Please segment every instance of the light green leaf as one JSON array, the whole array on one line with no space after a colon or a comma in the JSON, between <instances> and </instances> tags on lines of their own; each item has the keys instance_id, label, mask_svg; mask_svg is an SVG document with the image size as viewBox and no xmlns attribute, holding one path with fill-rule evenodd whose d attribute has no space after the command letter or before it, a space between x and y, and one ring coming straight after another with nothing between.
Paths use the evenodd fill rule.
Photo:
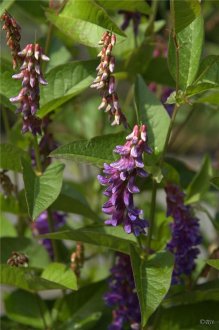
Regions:
<instances>
[{"instance_id":1,"label":"light green leaf","mask_svg":"<svg viewBox=\"0 0 219 330\"><path fill-rule=\"evenodd\" d=\"M47 10L46 15L50 22L54 24L60 30L74 41L86 45L86 46L97 47L100 39L103 33L107 30L111 31L117 35L118 39L124 40L125 35L115 24L107 14L104 9L91 0L69 0L60 14L57 14L51 10Z\"/></svg>"},{"instance_id":2,"label":"light green leaf","mask_svg":"<svg viewBox=\"0 0 219 330\"><path fill-rule=\"evenodd\" d=\"M103 226L98 225L92 226L82 228L75 230L71 230L61 231L56 233L52 233L40 236L40 238L48 238L61 240L66 239L64 240L82 241L82 242L104 247L125 253L129 253L129 246L132 242L132 244L136 244L136 237L132 234L128 234L124 232L123 228L119 227Z\"/></svg>"},{"instance_id":3,"label":"light green leaf","mask_svg":"<svg viewBox=\"0 0 219 330\"><path fill-rule=\"evenodd\" d=\"M64 184L62 188L62 190L59 196L56 200L51 206L52 211L53 210L58 210L63 211L69 213L73 213L81 215L87 217L91 219L96 220L99 218L97 214L91 209L88 203L82 194L81 194L70 185Z\"/></svg>"},{"instance_id":4,"label":"light green leaf","mask_svg":"<svg viewBox=\"0 0 219 330\"><path fill-rule=\"evenodd\" d=\"M6 263L13 251L18 251L25 254L28 257L29 261L29 265L30 267L34 267L43 268L49 264L50 260L48 253L42 245L36 241L36 240L24 237L2 237L0 240L0 245L5 248L1 250L1 263Z\"/></svg>"},{"instance_id":5,"label":"light green leaf","mask_svg":"<svg viewBox=\"0 0 219 330\"><path fill-rule=\"evenodd\" d=\"M176 37L179 49L178 51L179 55L179 65L177 65L176 56L176 50L173 38L171 35L170 37L168 55L168 61L169 69L172 75L175 80L177 79L177 72L179 72L178 79L178 84L180 89L185 90L188 86L192 84L198 71L200 58L202 52L203 34L203 17L199 16L189 25L177 34L176 33Z\"/></svg>"},{"instance_id":6,"label":"light green leaf","mask_svg":"<svg viewBox=\"0 0 219 330\"><path fill-rule=\"evenodd\" d=\"M15 1L16 0L2 0L0 6L0 16L3 14L5 10L8 10Z\"/></svg>"},{"instance_id":7,"label":"light green leaf","mask_svg":"<svg viewBox=\"0 0 219 330\"><path fill-rule=\"evenodd\" d=\"M33 327L37 329L46 329L42 319L42 314L47 324L47 325L51 325L52 320L51 319L48 308L47 308L45 303L40 297L25 291L17 290L7 295L4 301L5 308L7 316L11 319L19 323L27 325ZM17 330L21 328L17 325ZM18 301L20 303L14 303Z\"/></svg>"},{"instance_id":8,"label":"light green leaf","mask_svg":"<svg viewBox=\"0 0 219 330\"><path fill-rule=\"evenodd\" d=\"M207 264L216 269L219 270L219 259L210 259L206 261L207 263Z\"/></svg>"},{"instance_id":9,"label":"light green leaf","mask_svg":"<svg viewBox=\"0 0 219 330\"><path fill-rule=\"evenodd\" d=\"M170 118L166 110L160 102L155 96L152 92L150 92L141 76L138 76L135 87L135 99L137 106L140 121L148 126L148 135L149 145L153 148L156 155L160 155L163 150L170 122Z\"/></svg>"},{"instance_id":10,"label":"light green leaf","mask_svg":"<svg viewBox=\"0 0 219 330\"><path fill-rule=\"evenodd\" d=\"M15 72L12 69L12 63L10 68L7 62L3 60L1 60L0 66L1 70L1 75L0 94L1 104L8 108L12 110L16 109L15 105L10 102L9 99L10 98L14 96L18 95L20 87L21 86L20 81L13 79L12 80L12 76Z\"/></svg>"},{"instance_id":11,"label":"light green leaf","mask_svg":"<svg viewBox=\"0 0 219 330\"><path fill-rule=\"evenodd\" d=\"M215 88L214 90L204 93L205 94L195 100L196 103L201 103L214 105L218 106L219 104L219 91L218 87L217 89ZM202 85L201 83L200 85Z\"/></svg>"},{"instance_id":12,"label":"light green leaf","mask_svg":"<svg viewBox=\"0 0 219 330\"><path fill-rule=\"evenodd\" d=\"M41 176L37 176L33 171L30 165L26 161L22 160L23 171L23 175L25 188L25 192L28 209L29 214L32 220L34 220L55 201L59 194L61 190L62 184L62 178L64 167L64 165L59 163L54 163L48 166L45 172Z\"/></svg>"},{"instance_id":13,"label":"light green leaf","mask_svg":"<svg viewBox=\"0 0 219 330\"><path fill-rule=\"evenodd\" d=\"M115 146L120 144L124 144L126 134L122 133L118 134L112 134L95 137L89 140L83 140L75 141L60 147L52 152L50 156L60 159L64 159L73 160L90 164L95 165L102 168L104 162L109 163L115 160L115 154L113 154L113 150Z\"/></svg>"},{"instance_id":14,"label":"light green leaf","mask_svg":"<svg viewBox=\"0 0 219 330\"><path fill-rule=\"evenodd\" d=\"M199 0L174 0L173 3L175 26L176 33L180 32L182 30L188 26L196 17L200 16L201 12L201 8Z\"/></svg>"},{"instance_id":15,"label":"light green leaf","mask_svg":"<svg viewBox=\"0 0 219 330\"><path fill-rule=\"evenodd\" d=\"M208 190L210 182L210 178L212 174L212 169L210 160L208 156L206 156L203 161L203 162L199 171L194 177L187 189L186 200L186 204L189 204L194 203L200 200L205 192Z\"/></svg>"},{"instance_id":16,"label":"light green leaf","mask_svg":"<svg viewBox=\"0 0 219 330\"><path fill-rule=\"evenodd\" d=\"M47 280L61 285L68 289L75 290L77 289L77 279L75 273L67 266L63 264L59 263L52 263L46 267L40 277Z\"/></svg>"},{"instance_id":17,"label":"light green leaf","mask_svg":"<svg viewBox=\"0 0 219 330\"><path fill-rule=\"evenodd\" d=\"M2 212L6 212L14 214L19 214L20 212L19 204L17 200L14 196L10 196L6 198L5 197L3 194L0 194L0 200L1 210Z\"/></svg>"},{"instance_id":18,"label":"light green leaf","mask_svg":"<svg viewBox=\"0 0 219 330\"><path fill-rule=\"evenodd\" d=\"M61 65L57 66L49 71L46 75L46 79L49 85L45 86L42 86L40 90L40 109L38 112L39 117L44 117L48 113L55 109L83 91L91 84L94 78L96 73L95 69L97 65L97 61L91 60L89 61L76 61Z\"/></svg>"},{"instance_id":19,"label":"light green leaf","mask_svg":"<svg viewBox=\"0 0 219 330\"><path fill-rule=\"evenodd\" d=\"M45 290L62 289L66 289L63 285L52 282L45 279L41 278L36 269L34 268L26 267L28 268L18 267L13 267L5 264L1 264L0 268L1 280L1 284L7 285L25 290L26 291L32 292L36 292Z\"/></svg>"},{"instance_id":20,"label":"light green leaf","mask_svg":"<svg viewBox=\"0 0 219 330\"><path fill-rule=\"evenodd\" d=\"M17 235L17 233L15 227L12 222L12 221L6 218L4 214L0 213L1 225L0 237L16 237Z\"/></svg>"},{"instance_id":21,"label":"light green leaf","mask_svg":"<svg viewBox=\"0 0 219 330\"><path fill-rule=\"evenodd\" d=\"M122 10L134 12L138 12L144 14L148 14L151 12L151 8L150 7L144 0L132 1L127 1L121 0L123 1L107 0L98 0L97 2L103 7L106 9L113 10L115 11Z\"/></svg>"},{"instance_id":22,"label":"light green leaf","mask_svg":"<svg viewBox=\"0 0 219 330\"><path fill-rule=\"evenodd\" d=\"M0 155L1 153L0 162L0 168L4 169L11 170L18 172L22 172L21 162L21 158L23 158L30 162L29 156L27 152L26 152L20 148L12 144L1 144L0 147Z\"/></svg>"},{"instance_id":23,"label":"light green leaf","mask_svg":"<svg viewBox=\"0 0 219 330\"><path fill-rule=\"evenodd\" d=\"M140 304L141 310L142 328L146 325L149 318L161 303L168 291L171 283L171 279L173 268L173 256L168 252L160 252L152 256L152 258L147 261L141 258L139 254L134 247L131 246L131 260L132 266L135 282L137 292Z\"/></svg>"}]
</instances>

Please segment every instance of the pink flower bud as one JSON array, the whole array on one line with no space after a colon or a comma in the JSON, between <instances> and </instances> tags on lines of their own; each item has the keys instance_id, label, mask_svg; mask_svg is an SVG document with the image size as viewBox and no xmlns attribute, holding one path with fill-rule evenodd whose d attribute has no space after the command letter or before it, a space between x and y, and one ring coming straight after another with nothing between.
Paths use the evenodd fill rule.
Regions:
<instances>
[{"instance_id":1,"label":"pink flower bud","mask_svg":"<svg viewBox=\"0 0 219 330\"><path fill-rule=\"evenodd\" d=\"M112 74L114 72L115 64L115 57L112 56L110 59L109 65L109 69Z\"/></svg>"},{"instance_id":2,"label":"pink flower bud","mask_svg":"<svg viewBox=\"0 0 219 330\"><path fill-rule=\"evenodd\" d=\"M116 38L115 34L112 34L111 39L111 43L113 47L116 43Z\"/></svg>"},{"instance_id":3,"label":"pink flower bud","mask_svg":"<svg viewBox=\"0 0 219 330\"><path fill-rule=\"evenodd\" d=\"M111 76L109 82L109 94L113 94L115 91L115 80L114 76Z\"/></svg>"}]
</instances>

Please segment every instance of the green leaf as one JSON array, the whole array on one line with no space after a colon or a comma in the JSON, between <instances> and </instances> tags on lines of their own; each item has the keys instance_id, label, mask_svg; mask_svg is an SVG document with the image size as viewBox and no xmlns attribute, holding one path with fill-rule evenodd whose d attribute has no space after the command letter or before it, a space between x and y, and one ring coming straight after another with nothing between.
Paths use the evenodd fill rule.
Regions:
<instances>
[{"instance_id":1,"label":"green leaf","mask_svg":"<svg viewBox=\"0 0 219 330\"><path fill-rule=\"evenodd\" d=\"M210 259L206 261L207 263L208 264L212 267L218 270L219 270L219 259Z\"/></svg>"},{"instance_id":2,"label":"green leaf","mask_svg":"<svg viewBox=\"0 0 219 330\"><path fill-rule=\"evenodd\" d=\"M49 264L50 260L48 253L42 245L37 242L33 239L28 238L24 237L2 237L0 240L0 246L4 247L1 252L1 263L6 263L8 259L11 255L13 251L18 251L25 254L29 259L29 265L30 267L34 267L43 268Z\"/></svg>"},{"instance_id":3,"label":"green leaf","mask_svg":"<svg viewBox=\"0 0 219 330\"><path fill-rule=\"evenodd\" d=\"M19 81L11 78L14 73L12 69L12 63L10 66L5 61L1 59L0 67L1 69L1 75L0 94L1 104L10 109L13 110L16 108L9 100L9 98L18 95L19 89L21 85Z\"/></svg>"},{"instance_id":4,"label":"green leaf","mask_svg":"<svg viewBox=\"0 0 219 330\"><path fill-rule=\"evenodd\" d=\"M16 237L17 233L15 227L11 221L4 216L4 214L0 213L1 222L1 226L0 237Z\"/></svg>"},{"instance_id":5,"label":"green leaf","mask_svg":"<svg viewBox=\"0 0 219 330\"><path fill-rule=\"evenodd\" d=\"M177 72L179 72L178 80L178 84L180 89L185 90L188 86L192 84L198 71L200 58L202 52L203 34L203 17L199 16L189 25L180 32L176 34L176 37L179 49L178 51L179 55L179 65L177 65L176 56L176 50L173 38L174 37L170 36L169 48L168 53L168 61L169 69L176 82L177 76Z\"/></svg>"},{"instance_id":6,"label":"green leaf","mask_svg":"<svg viewBox=\"0 0 219 330\"><path fill-rule=\"evenodd\" d=\"M175 27L176 34L188 26L189 24L193 22L196 17L200 16L201 12L201 8L199 0L174 0L173 3Z\"/></svg>"},{"instance_id":7,"label":"green leaf","mask_svg":"<svg viewBox=\"0 0 219 330\"><path fill-rule=\"evenodd\" d=\"M1 4L0 5L0 17L4 12L6 10L8 10L15 1L16 0L2 0Z\"/></svg>"},{"instance_id":8,"label":"green leaf","mask_svg":"<svg viewBox=\"0 0 219 330\"><path fill-rule=\"evenodd\" d=\"M40 109L37 114L41 117L44 117L48 113L55 109L83 91L91 84L95 76L95 69L97 65L97 61L91 60L89 61L76 61L61 65L57 66L49 71L46 75L46 79L49 85L45 86L42 86L40 90L41 95L40 100Z\"/></svg>"},{"instance_id":9,"label":"green leaf","mask_svg":"<svg viewBox=\"0 0 219 330\"><path fill-rule=\"evenodd\" d=\"M186 200L186 204L189 204L194 203L200 200L205 192L208 190L210 182L210 178L212 174L211 162L208 156L206 156L203 161L203 162L199 171L194 177L187 189Z\"/></svg>"},{"instance_id":10,"label":"green leaf","mask_svg":"<svg viewBox=\"0 0 219 330\"><path fill-rule=\"evenodd\" d=\"M51 320L50 315L45 303L40 297L25 291L21 290L17 290L7 295L8 296L4 300L5 310L8 317L13 320L19 323L23 324L39 329L46 329L42 319L42 314L47 325L51 325Z\"/></svg>"},{"instance_id":11,"label":"green leaf","mask_svg":"<svg viewBox=\"0 0 219 330\"><path fill-rule=\"evenodd\" d=\"M131 260L132 266L135 282L137 292L140 304L141 310L142 328L146 325L149 318L154 312L161 303L168 291L171 283L171 279L173 268L173 256L168 252L158 252L157 254L153 255L151 259L147 260L142 259L139 254L133 246L131 246Z\"/></svg>"},{"instance_id":12,"label":"green leaf","mask_svg":"<svg viewBox=\"0 0 219 330\"><path fill-rule=\"evenodd\" d=\"M155 96L152 92L150 92L141 76L138 76L135 87L135 98L137 106L140 119L141 122L147 125L148 129L148 133L149 145L153 148L156 155L158 155L162 153L164 146L170 122L169 116L166 110L160 102Z\"/></svg>"},{"instance_id":13,"label":"green leaf","mask_svg":"<svg viewBox=\"0 0 219 330\"><path fill-rule=\"evenodd\" d=\"M77 288L77 279L75 274L67 265L66 269L66 265L59 263L55 262L57 263L52 263L46 267L41 275L41 278L45 279L50 281L61 285L67 288L72 290L76 290Z\"/></svg>"},{"instance_id":14,"label":"green leaf","mask_svg":"<svg viewBox=\"0 0 219 330\"><path fill-rule=\"evenodd\" d=\"M170 73L168 68L168 64L166 58L158 57L156 58L152 58L146 70L143 74L143 77L148 84L152 82L154 82L158 84L167 85L165 86L175 87L175 84L173 79Z\"/></svg>"},{"instance_id":15,"label":"green leaf","mask_svg":"<svg viewBox=\"0 0 219 330\"><path fill-rule=\"evenodd\" d=\"M217 189L218 191L219 189L219 177L215 177L210 180L211 185Z\"/></svg>"},{"instance_id":16,"label":"green leaf","mask_svg":"<svg viewBox=\"0 0 219 330\"><path fill-rule=\"evenodd\" d=\"M12 144L1 144L0 147L0 155L1 153L0 162L0 168L14 171L18 172L22 172L21 162L21 158L23 158L30 162L28 153Z\"/></svg>"},{"instance_id":17,"label":"green leaf","mask_svg":"<svg viewBox=\"0 0 219 330\"><path fill-rule=\"evenodd\" d=\"M77 324L78 323L85 318L86 318L92 314L100 312L104 306L103 296L107 289L107 284L105 280L99 282L90 284L71 294L66 295L57 302L55 307L58 311L58 319L63 322L71 318L71 322L72 321Z\"/></svg>"},{"instance_id":18,"label":"green leaf","mask_svg":"<svg viewBox=\"0 0 219 330\"><path fill-rule=\"evenodd\" d=\"M62 178L64 167L64 165L59 163L54 163L48 166L45 172L41 176L37 176L33 171L30 165L24 160L22 160L23 170L23 174L25 189L25 193L28 206L28 211L30 216L32 220L34 220L55 201L59 194L61 190L62 184Z\"/></svg>"},{"instance_id":19,"label":"green leaf","mask_svg":"<svg viewBox=\"0 0 219 330\"><path fill-rule=\"evenodd\" d=\"M125 133L119 133L117 134L112 134L95 137L89 140L83 140L75 141L60 147L51 153L50 156L60 159L64 159L73 160L90 164L95 165L102 168L104 162L109 163L115 160L115 155L114 157L113 150L116 145L123 144L125 140Z\"/></svg>"},{"instance_id":20,"label":"green leaf","mask_svg":"<svg viewBox=\"0 0 219 330\"><path fill-rule=\"evenodd\" d=\"M95 226L91 226L82 228L75 230L69 230L46 234L39 237L42 238L48 238L61 240L65 239L66 240L80 241L98 246L102 246L107 248L125 253L129 253L129 244L136 244L136 237L132 234L128 234L124 232L123 228L119 227L103 226L97 225Z\"/></svg>"},{"instance_id":21,"label":"green leaf","mask_svg":"<svg viewBox=\"0 0 219 330\"><path fill-rule=\"evenodd\" d=\"M195 81L192 85L187 88L186 93L189 96L191 96L207 90L211 88L214 88L219 86L219 56L217 55L212 55L205 57L202 61Z\"/></svg>"},{"instance_id":22,"label":"green leaf","mask_svg":"<svg viewBox=\"0 0 219 330\"><path fill-rule=\"evenodd\" d=\"M97 47L100 39L103 33L107 30L111 31L117 35L118 39L124 40L125 35L115 24L103 9L92 0L86 0L82 1L78 0L70 0L65 6L59 15L52 11L47 9L46 15L50 22L54 24L60 30L74 41L86 45L86 46Z\"/></svg>"},{"instance_id":23,"label":"green leaf","mask_svg":"<svg viewBox=\"0 0 219 330\"><path fill-rule=\"evenodd\" d=\"M56 200L51 206L52 211L53 210L58 210L63 211L69 213L73 213L81 215L87 217L91 219L96 220L99 218L98 216L90 207L84 196L74 189L72 185L68 184L65 183L62 188L62 190L60 194Z\"/></svg>"},{"instance_id":24,"label":"green leaf","mask_svg":"<svg viewBox=\"0 0 219 330\"><path fill-rule=\"evenodd\" d=\"M10 196L6 198L5 197L4 195L0 194L0 200L1 210L2 212L6 212L14 214L20 214L20 210L18 201L17 200L14 196Z\"/></svg>"},{"instance_id":25,"label":"green leaf","mask_svg":"<svg viewBox=\"0 0 219 330\"><path fill-rule=\"evenodd\" d=\"M205 302L201 302L194 304L190 304L183 306L178 306L170 308L162 308L159 313L159 319L156 325L156 330L200 330L209 328L213 330L218 330L218 317L219 301L207 301ZM206 323L211 320L215 321L215 323Z\"/></svg>"},{"instance_id":26,"label":"green leaf","mask_svg":"<svg viewBox=\"0 0 219 330\"><path fill-rule=\"evenodd\" d=\"M46 290L61 289L65 289L66 287L62 285L45 279L40 277L38 274L39 270L35 271L37 270L34 268L26 267L28 268L18 267L13 267L5 264L1 264L0 270L1 274L1 284L9 285L10 286L15 287L31 292L36 292Z\"/></svg>"},{"instance_id":27,"label":"green leaf","mask_svg":"<svg viewBox=\"0 0 219 330\"><path fill-rule=\"evenodd\" d=\"M147 14L151 13L151 9L149 5L143 0L139 0L135 2L133 1L127 1L121 0L123 1L105 0L98 0L97 2L103 7L106 9L117 11L118 10L122 10L134 12L138 12L143 14Z\"/></svg>"}]
</instances>

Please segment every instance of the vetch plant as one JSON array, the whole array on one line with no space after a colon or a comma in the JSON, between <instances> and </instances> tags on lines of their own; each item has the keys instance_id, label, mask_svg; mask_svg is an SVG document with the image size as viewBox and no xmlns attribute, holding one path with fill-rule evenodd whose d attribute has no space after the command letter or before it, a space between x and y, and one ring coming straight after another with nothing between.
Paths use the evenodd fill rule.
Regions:
<instances>
[{"instance_id":1,"label":"vetch plant","mask_svg":"<svg viewBox=\"0 0 219 330\"><path fill-rule=\"evenodd\" d=\"M27 329L138 330L195 329L200 326L200 320L218 320L218 228L218 190L219 184L218 147L218 110L219 66L216 15L216 4L211 2L189 1L135 1L69 0L62 2L31 1L31 7L24 1L3 1L0 7L2 29L0 102L1 116L0 197L1 282L3 289L0 322L2 329Z\"/></svg>"}]
</instances>

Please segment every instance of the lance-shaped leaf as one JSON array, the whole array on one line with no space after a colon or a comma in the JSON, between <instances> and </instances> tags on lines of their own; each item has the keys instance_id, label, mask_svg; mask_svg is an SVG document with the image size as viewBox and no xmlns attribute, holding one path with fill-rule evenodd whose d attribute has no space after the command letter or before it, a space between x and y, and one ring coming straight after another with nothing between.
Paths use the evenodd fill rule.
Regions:
<instances>
[{"instance_id":1,"label":"lance-shaped leaf","mask_svg":"<svg viewBox=\"0 0 219 330\"><path fill-rule=\"evenodd\" d=\"M21 158L25 158L28 162L29 158L29 155L25 151L18 147L12 144L1 144L0 147L0 155L1 153L0 162L0 168L2 169L11 170L17 172L22 172L21 162Z\"/></svg>"},{"instance_id":2,"label":"lance-shaped leaf","mask_svg":"<svg viewBox=\"0 0 219 330\"><path fill-rule=\"evenodd\" d=\"M98 0L97 2L103 7L106 9L118 11L119 10L123 10L132 12L136 12L144 14L148 14L151 13L151 9L149 5L143 0L134 1L126 0L119 1L109 0Z\"/></svg>"},{"instance_id":3,"label":"lance-shaped leaf","mask_svg":"<svg viewBox=\"0 0 219 330\"><path fill-rule=\"evenodd\" d=\"M41 235L40 238L48 238L61 240L65 239L66 240L80 241L91 244L108 248L114 250L122 252L128 254L129 252L129 248L130 244L137 245L136 237L132 234L127 235L121 227L101 226L95 225L97 226L91 226L82 228L75 230L71 230L61 231L54 233L49 233L45 235Z\"/></svg>"},{"instance_id":4,"label":"lance-shaped leaf","mask_svg":"<svg viewBox=\"0 0 219 330\"><path fill-rule=\"evenodd\" d=\"M147 125L148 129L148 134L149 144L154 150L155 154L159 155L163 150L168 130L170 122L170 118L165 108L155 96L152 92L150 92L141 76L138 76L135 87L135 99L139 115L139 118L142 123Z\"/></svg>"},{"instance_id":5,"label":"lance-shaped leaf","mask_svg":"<svg viewBox=\"0 0 219 330\"><path fill-rule=\"evenodd\" d=\"M173 256L168 252L159 252L152 257L148 260L142 259L136 249L131 245L131 260L135 283L138 296L140 304L142 324L143 328L146 325L149 318L161 303L168 291L171 283L171 279L173 268Z\"/></svg>"},{"instance_id":6,"label":"lance-shaped leaf","mask_svg":"<svg viewBox=\"0 0 219 330\"><path fill-rule=\"evenodd\" d=\"M179 0L175 0L174 2L173 0L173 7L176 33L180 32L182 30L188 26L196 17L200 16L201 12L201 8L199 0L182 0L184 1Z\"/></svg>"},{"instance_id":7,"label":"lance-shaped leaf","mask_svg":"<svg viewBox=\"0 0 219 330\"><path fill-rule=\"evenodd\" d=\"M219 270L219 259L209 259L208 261L207 259L207 264L208 264L212 267L218 270Z\"/></svg>"},{"instance_id":8,"label":"lance-shaped leaf","mask_svg":"<svg viewBox=\"0 0 219 330\"><path fill-rule=\"evenodd\" d=\"M58 107L68 101L73 97L77 95L90 86L95 76L95 69L97 65L96 60L91 60L89 61L76 61L61 65L57 66L49 71L46 77L48 84L49 85L41 87L40 94L40 109L37 114L41 117L45 116L45 115Z\"/></svg>"},{"instance_id":9,"label":"lance-shaped leaf","mask_svg":"<svg viewBox=\"0 0 219 330\"><path fill-rule=\"evenodd\" d=\"M62 184L62 178L64 167L64 165L59 163L54 163L48 166L46 170L41 176L37 176L34 172L29 164L24 160L22 160L23 171L23 175L25 190L26 199L28 207L28 211L30 216L33 221L56 200L61 190Z\"/></svg>"},{"instance_id":10,"label":"lance-shaped leaf","mask_svg":"<svg viewBox=\"0 0 219 330\"><path fill-rule=\"evenodd\" d=\"M98 43L103 33L107 30L111 31L116 34L119 39L124 39L125 35L116 25L111 19L108 15L104 9L91 0L69 0L60 14L57 15L54 11L48 10L46 15L50 22L52 23L65 34L73 40L73 41L81 43L87 46L96 47L98 46Z\"/></svg>"},{"instance_id":11,"label":"lance-shaped leaf","mask_svg":"<svg viewBox=\"0 0 219 330\"><path fill-rule=\"evenodd\" d=\"M178 46L178 62L177 60L176 51L176 47L172 34L170 37L168 53L168 61L169 69L175 81L178 80L178 84L180 89L184 90L190 85L192 84L198 71L200 59L202 51L203 35L203 17L199 16L190 24L185 28L176 34L176 38Z\"/></svg>"},{"instance_id":12,"label":"lance-shaped leaf","mask_svg":"<svg viewBox=\"0 0 219 330\"><path fill-rule=\"evenodd\" d=\"M115 154L113 154L113 150L115 146L120 144L124 144L126 134L122 133L118 134L112 134L95 137L89 140L81 140L70 143L60 147L52 152L50 156L61 159L75 160L76 161L83 162L97 166L102 167L104 162L110 163L115 160Z\"/></svg>"},{"instance_id":13,"label":"lance-shaped leaf","mask_svg":"<svg viewBox=\"0 0 219 330\"><path fill-rule=\"evenodd\" d=\"M196 202L200 200L205 192L208 190L210 183L210 179L212 175L212 169L210 160L208 156L206 156L203 161L203 162L199 171L194 177L187 189L186 199L186 203L188 204Z\"/></svg>"}]
</instances>

